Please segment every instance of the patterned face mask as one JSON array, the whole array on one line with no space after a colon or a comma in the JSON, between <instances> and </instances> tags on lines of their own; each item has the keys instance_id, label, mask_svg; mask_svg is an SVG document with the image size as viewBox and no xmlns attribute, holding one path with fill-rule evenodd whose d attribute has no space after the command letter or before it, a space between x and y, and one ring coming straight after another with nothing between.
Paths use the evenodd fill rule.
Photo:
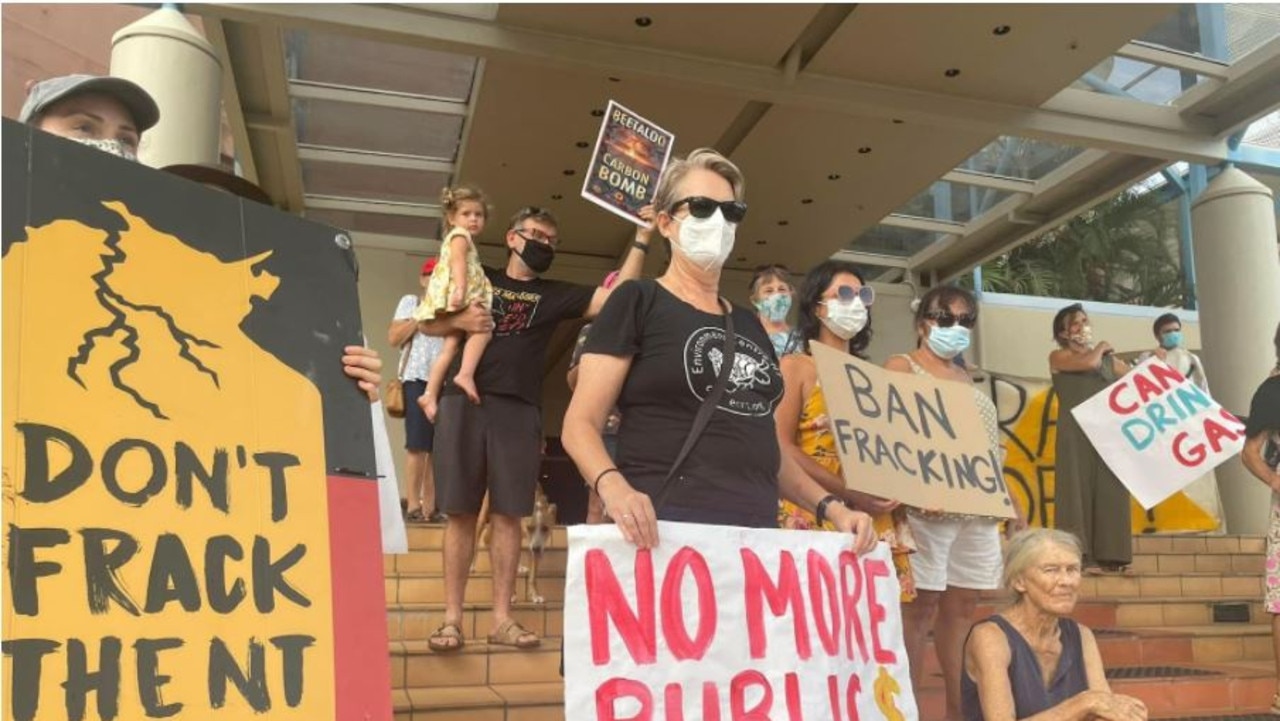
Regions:
<instances>
[{"instance_id":1,"label":"patterned face mask","mask_svg":"<svg viewBox=\"0 0 1280 721\"><path fill-rule=\"evenodd\" d=\"M74 141L93 148L103 151L130 161L137 162L138 158L134 150L117 139L77 138L68 138Z\"/></svg>"}]
</instances>

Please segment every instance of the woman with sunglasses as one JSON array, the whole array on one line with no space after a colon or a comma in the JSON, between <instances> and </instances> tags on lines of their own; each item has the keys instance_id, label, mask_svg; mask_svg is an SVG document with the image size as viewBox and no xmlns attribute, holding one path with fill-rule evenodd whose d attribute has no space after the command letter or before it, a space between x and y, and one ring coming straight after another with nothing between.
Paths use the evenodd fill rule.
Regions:
<instances>
[{"instance_id":1,"label":"woman with sunglasses","mask_svg":"<svg viewBox=\"0 0 1280 721\"><path fill-rule=\"evenodd\" d=\"M737 227L744 220L743 177L735 165L712 149L696 149L687 158L671 161L654 194L657 230L675 250L669 266L658 280L626 283L617 288L591 329L580 364L579 380L563 423L562 436L565 448L628 542L645 549L658 544L657 519L719 525L776 528L779 496L830 519L838 530L855 535L854 548L860 553L875 545L870 516L847 507L779 451L772 415L784 386L769 338L753 312L732 306L720 296L721 269L732 251ZM615 465L600 438L609 412L616 406L627 421L621 425ZM699 434L694 426L699 412L724 368L730 379ZM737 341L730 354L724 347L730 320ZM687 437L696 439L691 452L677 463Z\"/></svg>"},{"instance_id":2,"label":"woman with sunglasses","mask_svg":"<svg viewBox=\"0 0 1280 721\"><path fill-rule=\"evenodd\" d=\"M917 592L914 602L903 604L904 643L910 662L913 686L918 689L923 679L925 646L931 629L945 685L947 719L961 719L961 675L964 643L981 591L999 588L1002 570L999 519L938 511L908 508L908 522L918 550L909 558ZM974 383L968 372L955 361L969 347L971 331L977 321L978 305L972 293L954 286L938 286L928 291L918 304L915 315L917 346L912 352L891 357L885 367L889 370L927 376L972 386L990 445L1001 455L995 405ZM1018 530L1026 524L1020 521L1012 525Z\"/></svg>"},{"instance_id":3,"label":"woman with sunglasses","mask_svg":"<svg viewBox=\"0 0 1280 721\"><path fill-rule=\"evenodd\" d=\"M877 538L888 543L892 549L903 601L915 596L907 555L914 549L905 520L905 510L895 502L846 488L829 423L824 396L817 377L816 365L808 350L816 342L863 359L872 335L870 309L875 297L874 288L864 284L862 273L851 263L829 259L814 268L804 277L800 290L797 325L797 352L782 358L780 364L786 390L774 416L779 445L811 477L829 491L872 516ZM811 530L819 528L813 514L784 499L779 505L779 526L790 529ZM831 530L830 524L824 524L823 530Z\"/></svg>"},{"instance_id":4,"label":"woman with sunglasses","mask_svg":"<svg viewBox=\"0 0 1280 721\"><path fill-rule=\"evenodd\" d=\"M1105 388L1131 369L1125 362L1115 357L1112 346L1104 340L1094 343L1088 316L1080 303L1061 308L1053 320L1053 335L1059 348L1050 353L1049 359L1053 388L1058 398L1055 474L1055 527L1075 534L1082 540L1085 573L1124 573L1132 559L1132 528L1129 493L1103 460L1076 421L1072 409Z\"/></svg>"},{"instance_id":5,"label":"woman with sunglasses","mask_svg":"<svg viewBox=\"0 0 1280 721\"><path fill-rule=\"evenodd\" d=\"M799 338L786 321L793 304L793 290L790 271L782 264L767 264L757 267L750 283L750 298L779 358L791 353L800 352Z\"/></svg>"}]
</instances>

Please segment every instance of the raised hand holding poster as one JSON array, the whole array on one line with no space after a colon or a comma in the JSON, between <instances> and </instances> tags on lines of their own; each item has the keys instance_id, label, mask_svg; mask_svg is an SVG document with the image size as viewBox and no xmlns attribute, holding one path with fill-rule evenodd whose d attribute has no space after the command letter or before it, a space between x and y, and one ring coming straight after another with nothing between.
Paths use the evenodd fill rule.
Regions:
<instances>
[{"instance_id":1,"label":"raised hand holding poster","mask_svg":"<svg viewBox=\"0 0 1280 721\"><path fill-rule=\"evenodd\" d=\"M827 404L830 425L846 484L851 488L919 508L1002 518L1013 518L1016 514L1004 479L1001 464L985 430L971 385L924 376L888 371L873 364L816 343L811 349Z\"/></svg>"},{"instance_id":2,"label":"raised hand holding poster","mask_svg":"<svg viewBox=\"0 0 1280 721\"><path fill-rule=\"evenodd\" d=\"M1149 509L1239 452L1244 444L1244 425L1209 396L1206 391L1157 358L1152 357L1091 398L1075 407L1072 412L1102 458L1140 504Z\"/></svg>"},{"instance_id":3,"label":"raised hand holding poster","mask_svg":"<svg viewBox=\"0 0 1280 721\"><path fill-rule=\"evenodd\" d=\"M352 251L344 233L5 120L4 125L3 472L6 533L4 616L5 719L266 718L303 721L362 718L390 721L392 713L369 401L341 371L342 347L361 340Z\"/></svg>"},{"instance_id":4,"label":"raised hand holding poster","mask_svg":"<svg viewBox=\"0 0 1280 721\"><path fill-rule=\"evenodd\" d=\"M745 528L659 522L659 546L643 551L624 541L616 526L570 526L565 600L565 676L565 718L586 721L717 719L916 719L917 714L902 637L898 583L886 544L860 557L849 550L850 537L837 533Z\"/></svg>"},{"instance_id":5,"label":"raised hand holding poster","mask_svg":"<svg viewBox=\"0 0 1280 721\"><path fill-rule=\"evenodd\" d=\"M673 135L614 101L609 101L581 193L584 198L643 227L651 226L639 216L639 210L653 202L653 194L670 155L674 141Z\"/></svg>"}]
</instances>

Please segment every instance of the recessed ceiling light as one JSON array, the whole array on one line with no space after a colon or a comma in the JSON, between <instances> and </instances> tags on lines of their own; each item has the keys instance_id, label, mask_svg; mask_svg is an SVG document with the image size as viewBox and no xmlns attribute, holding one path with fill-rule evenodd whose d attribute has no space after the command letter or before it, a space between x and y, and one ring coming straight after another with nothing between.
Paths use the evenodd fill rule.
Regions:
<instances>
[{"instance_id":1,"label":"recessed ceiling light","mask_svg":"<svg viewBox=\"0 0 1280 721\"><path fill-rule=\"evenodd\" d=\"M811 198L804 198L800 200L801 204L811 204L815 201Z\"/></svg>"},{"instance_id":2,"label":"recessed ceiling light","mask_svg":"<svg viewBox=\"0 0 1280 721\"><path fill-rule=\"evenodd\" d=\"M789 221L787 220L781 220L777 221L777 226L785 226L789 225Z\"/></svg>"},{"instance_id":3,"label":"recessed ceiling light","mask_svg":"<svg viewBox=\"0 0 1280 721\"><path fill-rule=\"evenodd\" d=\"M599 118L604 116L604 109L593 109L590 116Z\"/></svg>"},{"instance_id":4,"label":"recessed ceiling light","mask_svg":"<svg viewBox=\"0 0 1280 721\"><path fill-rule=\"evenodd\" d=\"M901 119L897 118L892 119L892 124L903 124L905 121Z\"/></svg>"},{"instance_id":5,"label":"recessed ceiling light","mask_svg":"<svg viewBox=\"0 0 1280 721\"><path fill-rule=\"evenodd\" d=\"M992 31L994 35L1000 36L1007 35L1011 31L1011 27L1007 25L1000 25L995 27Z\"/></svg>"},{"instance_id":6,"label":"recessed ceiling light","mask_svg":"<svg viewBox=\"0 0 1280 721\"><path fill-rule=\"evenodd\" d=\"M862 146L856 151L860 154L868 154L872 152L872 148L869 146Z\"/></svg>"},{"instance_id":7,"label":"recessed ceiling light","mask_svg":"<svg viewBox=\"0 0 1280 721\"><path fill-rule=\"evenodd\" d=\"M563 171L562 170L564 176L572 176L574 175L576 171L572 169L567 169Z\"/></svg>"},{"instance_id":8,"label":"recessed ceiling light","mask_svg":"<svg viewBox=\"0 0 1280 721\"><path fill-rule=\"evenodd\" d=\"M575 143L575 147L582 149L588 148L590 145L590 143L586 141L579 141Z\"/></svg>"},{"instance_id":9,"label":"recessed ceiling light","mask_svg":"<svg viewBox=\"0 0 1280 721\"><path fill-rule=\"evenodd\" d=\"M762 246L767 244L767 240L757 240L755 245L760 245Z\"/></svg>"},{"instance_id":10,"label":"recessed ceiling light","mask_svg":"<svg viewBox=\"0 0 1280 721\"><path fill-rule=\"evenodd\" d=\"M736 259L737 261L738 262L746 262L747 258L744 256L740 256Z\"/></svg>"},{"instance_id":11,"label":"recessed ceiling light","mask_svg":"<svg viewBox=\"0 0 1280 721\"><path fill-rule=\"evenodd\" d=\"M560 194L553 194L550 196L552 200L560 200L564 197Z\"/></svg>"},{"instance_id":12,"label":"recessed ceiling light","mask_svg":"<svg viewBox=\"0 0 1280 721\"><path fill-rule=\"evenodd\" d=\"M955 78L961 74L961 70L957 68L948 68L944 73L945 76L949 78Z\"/></svg>"},{"instance_id":13,"label":"recessed ceiling light","mask_svg":"<svg viewBox=\"0 0 1280 721\"><path fill-rule=\"evenodd\" d=\"M634 21L637 26L642 28L646 28L652 25L653 21L651 17L647 16L637 16Z\"/></svg>"},{"instance_id":14,"label":"recessed ceiling light","mask_svg":"<svg viewBox=\"0 0 1280 721\"><path fill-rule=\"evenodd\" d=\"M612 82L616 83L621 82L621 78L616 77L612 76L607 77L608 82Z\"/></svg>"},{"instance_id":15,"label":"recessed ceiling light","mask_svg":"<svg viewBox=\"0 0 1280 721\"><path fill-rule=\"evenodd\" d=\"M833 181L841 179L841 175L836 173L832 173L827 176L827 179Z\"/></svg>"}]
</instances>

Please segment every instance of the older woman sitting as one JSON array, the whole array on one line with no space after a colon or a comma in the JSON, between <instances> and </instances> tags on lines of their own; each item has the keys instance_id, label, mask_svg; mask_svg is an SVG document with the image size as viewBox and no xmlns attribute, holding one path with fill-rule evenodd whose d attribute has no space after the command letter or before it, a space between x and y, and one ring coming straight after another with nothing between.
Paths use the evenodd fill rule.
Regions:
<instances>
[{"instance_id":1,"label":"older woman sitting","mask_svg":"<svg viewBox=\"0 0 1280 721\"><path fill-rule=\"evenodd\" d=\"M1082 556L1079 541L1072 534L1050 529L1032 529L1018 534L1008 544L1005 555L1004 584L1016 597L1008 608L974 625L965 646L965 665L962 677L963 714L966 721L1027 719L1069 721L1099 718L1111 721L1144 721L1147 717L1146 705L1135 697L1110 692L1094 633L1068 617L1076 605L1081 577Z\"/></svg>"}]
</instances>

